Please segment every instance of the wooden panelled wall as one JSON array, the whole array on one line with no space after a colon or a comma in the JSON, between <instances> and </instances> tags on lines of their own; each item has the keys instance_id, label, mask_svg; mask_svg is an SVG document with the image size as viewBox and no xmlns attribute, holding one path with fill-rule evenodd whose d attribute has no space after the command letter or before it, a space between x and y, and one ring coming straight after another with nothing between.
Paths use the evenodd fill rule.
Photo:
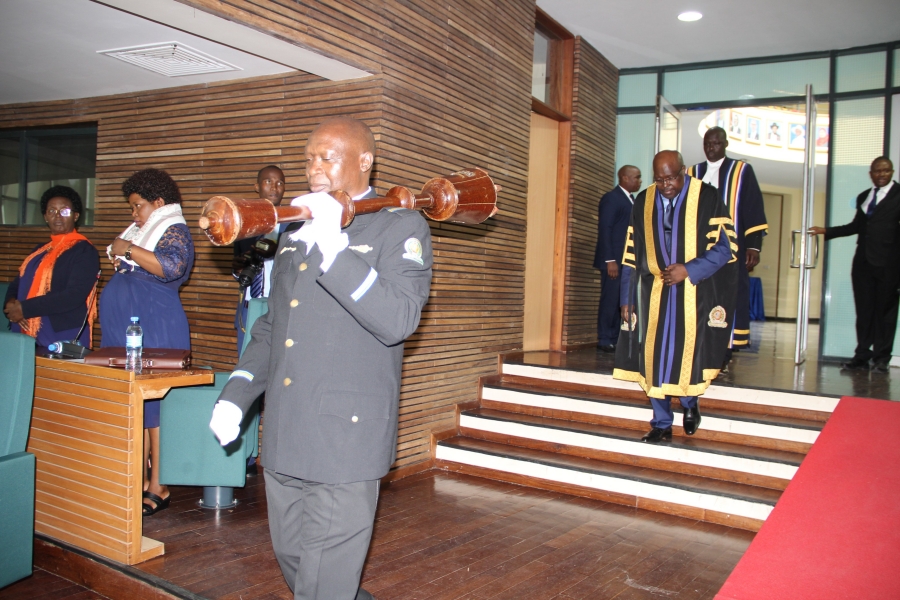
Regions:
<instances>
[{"instance_id":1,"label":"wooden panelled wall","mask_svg":"<svg viewBox=\"0 0 900 600\"><path fill-rule=\"evenodd\" d=\"M374 76L338 85L304 73L135 94L0 107L0 129L94 122L98 124L98 195L95 227L81 229L101 249L128 224L130 217L118 186L132 171L149 166L167 169L181 185L189 224L194 224L203 201L213 194L251 195L257 169L273 162L286 172L288 196L305 192L302 152L309 130L326 115L349 115L364 119L377 135L377 155L372 184L381 192L396 184L418 187L430 177L468 166L485 167L502 187L499 214L478 227L431 223L435 258L431 295L418 330L406 343L396 469L428 460L430 432L454 425L454 404L476 399L478 376L495 372L497 353L521 347L524 297L525 208L530 117L535 0L489 3L480 1L396 0L274 3L267 0L181 0L186 3L344 58L353 54ZM596 235L596 191L611 178L614 145L616 73L597 52L579 40L576 46L576 107L570 253L574 246L579 258L570 262L570 280L582 288L591 262L580 242ZM231 248L213 248L193 226L197 260L190 280L181 293L190 324L196 362L230 370L236 360L233 314L238 291L230 275ZM44 228L0 227L0 279L9 280L28 251L48 234ZM582 339L585 330L594 330L596 317L580 309L567 316L568 339ZM596 298L584 300L574 288L576 305L597 305ZM612 113L604 108L611 97Z\"/></svg>"},{"instance_id":2,"label":"wooden panelled wall","mask_svg":"<svg viewBox=\"0 0 900 600\"><path fill-rule=\"evenodd\" d=\"M599 271L592 267L598 227L598 204L601 196L611 188L610 182L614 180L618 70L595 49L581 38L576 38L575 49L570 191L566 276L566 287L563 323L563 348L569 348L585 344L594 344L597 340L597 317L600 289Z\"/></svg>"}]
</instances>

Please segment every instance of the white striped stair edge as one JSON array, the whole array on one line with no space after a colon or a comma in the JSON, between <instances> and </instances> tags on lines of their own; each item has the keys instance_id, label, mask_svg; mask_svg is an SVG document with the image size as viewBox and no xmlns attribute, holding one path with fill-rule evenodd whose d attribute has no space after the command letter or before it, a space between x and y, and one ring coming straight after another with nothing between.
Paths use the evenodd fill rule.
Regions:
<instances>
[{"instance_id":1,"label":"white striped stair edge","mask_svg":"<svg viewBox=\"0 0 900 600\"><path fill-rule=\"evenodd\" d=\"M523 391L485 385L482 388L482 399L495 402L571 412L649 423L652 417L652 409L648 402L646 407L626 402L617 402L611 399L585 399L558 394ZM747 413L745 417L732 416L724 417L703 411L701 398L702 429L711 431L809 444L813 444L817 438L820 427L766 423L763 418ZM674 426L682 426L682 413L675 411L674 416Z\"/></svg>"},{"instance_id":2,"label":"white striped stair edge","mask_svg":"<svg viewBox=\"0 0 900 600\"><path fill-rule=\"evenodd\" d=\"M741 456L738 445L731 452L713 451L668 444L647 444L637 439L620 436L567 429L563 420L556 426L543 426L477 414L463 412L460 416L460 428L589 449L708 467L769 477L789 481L799 468L799 461L782 461L756 457ZM708 422L704 416L703 427Z\"/></svg>"},{"instance_id":3,"label":"white striped stair edge","mask_svg":"<svg viewBox=\"0 0 900 600\"><path fill-rule=\"evenodd\" d=\"M840 398L799 393L713 385L704 393L704 397L725 401L731 401L749 404L807 410L832 413ZM608 374L585 372L549 367L502 362L500 372L504 375L524 377L555 382L562 382L633 391L643 391L636 383L615 379Z\"/></svg>"},{"instance_id":4,"label":"white striped stair edge","mask_svg":"<svg viewBox=\"0 0 900 600\"><path fill-rule=\"evenodd\" d=\"M436 459L444 461L544 480L551 482L680 505L763 521L767 518L774 506L774 501L755 500L724 492L715 492L669 482L663 482L637 476L630 477L605 471L601 468L567 468L537 459L532 460L481 450L475 450L457 445L450 441L440 441L436 448Z\"/></svg>"}]
</instances>

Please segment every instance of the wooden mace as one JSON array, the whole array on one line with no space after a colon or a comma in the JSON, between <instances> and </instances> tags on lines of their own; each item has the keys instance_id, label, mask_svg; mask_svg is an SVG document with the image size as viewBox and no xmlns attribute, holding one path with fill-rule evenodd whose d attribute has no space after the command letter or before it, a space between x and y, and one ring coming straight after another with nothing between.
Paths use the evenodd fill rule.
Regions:
<instances>
[{"instance_id":1,"label":"wooden mace","mask_svg":"<svg viewBox=\"0 0 900 600\"><path fill-rule=\"evenodd\" d=\"M486 171L480 168L460 170L444 178L433 178L423 186L421 194L414 195L408 188L400 186L392 187L385 197L353 200L344 191L336 191L329 194L343 206L342 227L348 226L357 214L373 213L385 208L399 207L422 211L429 219L464 224L480 224L497 211L497 193L501 188L495 185ZM263 235L274 231L278 223L308 220L313 216L307 206L275 206L266 199L232 199L222 196L214 196L206 203L198 223L215 246L230 245L237 240Z\"/></svg>"}]
</instances>

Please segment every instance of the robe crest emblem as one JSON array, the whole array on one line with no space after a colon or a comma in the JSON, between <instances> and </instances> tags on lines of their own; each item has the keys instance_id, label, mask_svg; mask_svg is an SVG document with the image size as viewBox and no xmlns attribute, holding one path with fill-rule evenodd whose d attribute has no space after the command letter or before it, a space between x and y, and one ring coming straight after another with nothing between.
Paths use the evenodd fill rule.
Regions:
<instances>
[{"instance_id":1,"label":"robe crest emblem","mask_svg":"<svg viewBox=\"0 0 900 600\"><path fill-rule=\"evenodd\" d=\"M710 311L708 324L710 327L725 328L728 326L726 319L726 310L721 306L716 306Z\"/></svg>"}]
</instances>

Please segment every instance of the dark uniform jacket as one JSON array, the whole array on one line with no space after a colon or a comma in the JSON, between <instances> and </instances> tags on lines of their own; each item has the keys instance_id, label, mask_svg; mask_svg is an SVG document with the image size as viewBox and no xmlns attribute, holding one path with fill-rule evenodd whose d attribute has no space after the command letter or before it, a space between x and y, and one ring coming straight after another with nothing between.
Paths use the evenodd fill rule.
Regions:
<instances>
[{"instance_id":1,"label":"dark uniform jacket","mask_svg":"<svg viewBox=\"0 0 900 600\"><path fill-rule=\"evenodd\" d=\"M627 231L631 216L632 208L632 202L621 186L617 185L614 189L606 193L601 199L598 210L598 238L596 246L593 267L600 270L605 270L607 261L621 262Z\"/></svg>"},{"instance_id":2,"label":"dark uniform jacket","mask_svg":"<svg viewBox=\"0 0 900 600\"><path fill-rule=\"evenodd\" d=\"M250 342L220 397L237 405L246 413L260 393L266 392L265 434L262 451L262 465L284 475L324 483L345 483L378 479L386 474L395 459L403 341L415 331L430 290L432 254L429 226L418 212L401 209L386 209L374 214L358 215L344 231L349 237L349 247L338 254L327 274L320 271L322 256L317 246L306 256L306 243L283 235L274 266L268 313L254 322Z\"/></svg>"},{"instance_id":3,"label":"dark uniform jacket","mask_svg":"<svg viewBox=\"0 0 900 600\"><path fill-rule=\"evenodd\" d=\"M858 234L856 258L865 258L870 265L878 267L896 263L900 257L900 185L895 182L887 194L877 205L870 219L862 209L862 205L871 193L872 187L858 195L856 202L857 209L852 222L845 225L826 228L825 240Z\"/></svg>"}]
</instances>

